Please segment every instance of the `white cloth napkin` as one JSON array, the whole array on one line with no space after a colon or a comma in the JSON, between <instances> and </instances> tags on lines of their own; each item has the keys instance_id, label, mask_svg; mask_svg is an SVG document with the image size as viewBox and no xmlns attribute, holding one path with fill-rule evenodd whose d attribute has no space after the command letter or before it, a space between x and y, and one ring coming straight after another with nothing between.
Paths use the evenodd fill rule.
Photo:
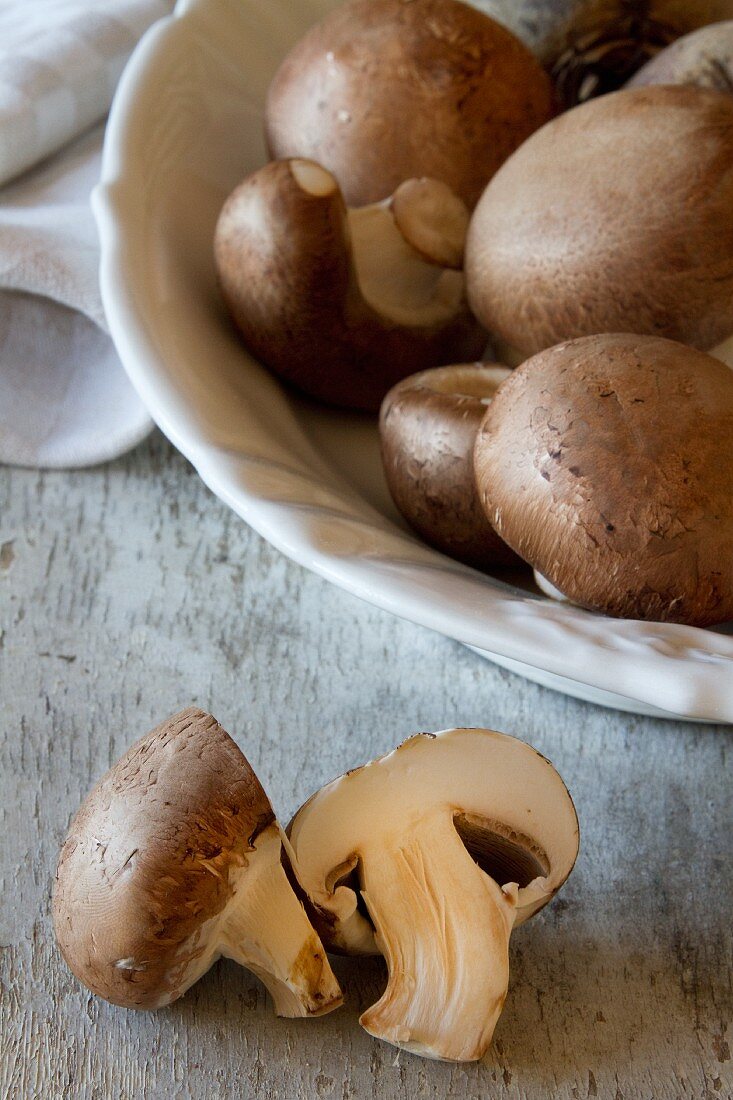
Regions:
<instances>
[{"instance_id":1,"label":"white cloth napkin","mask_svg":"<svg viewBox=\"0 0 733 1100\"><path fill-rule=\"evenodd\" d=\"M99 248L88 196L98 180L103 126L89 127L105 116L119 75L138 38L151 23L171 10L171 0L18 0L0 0L0 185L0 274L0 462L26 466L63 467L90 465L111 459L140 442L152 424L126 377L107 332L98 285Z\"/></svg>"}]
</instances>

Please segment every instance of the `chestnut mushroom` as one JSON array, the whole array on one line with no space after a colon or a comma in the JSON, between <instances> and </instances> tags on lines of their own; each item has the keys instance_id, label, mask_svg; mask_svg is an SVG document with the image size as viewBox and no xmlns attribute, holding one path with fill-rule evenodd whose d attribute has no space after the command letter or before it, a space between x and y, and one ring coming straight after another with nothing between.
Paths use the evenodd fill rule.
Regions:
<instances>
[{"instance_id":1,"label":"chestnut mushroom","mask_svg":"<svg viewBox=\"0 0 733 1100\"><path fill-rule=\"evenodd\" d=\"M551 73L562 102L568 106L617 89L622 86L637 69L680 36L706 24L733 17L733 0L472 0L476 7L504 24L529 46Z\"/></svg>"},{"instance_id":2,"label":"chestnut mushroom","mask_svg":"<svg viewBox=\"0 0 733 1100\"><path fill-rule=\"evenodd\" d=\"M276 373L305 392L329 404L376 411L387 389L402 377L425 367L479 355L487 343L485 333L468 311L461 263L469 213L462 202L441 181L407 180L388 201L348 211L333 175L312 161L296 159L270 163L243 181L226 201L216 226L215 255L222 293L249 350Z\"/></svg>"},{"instance_id":3,"label":"chestnut mushroom","mask_svg":"<svg viewBox=\"0 0 733 1100\"><path fill-rule=\"evenodd\" d=\"M552 898L571 872L579 847L578 823L571 797L553 766L525 742L490 730L473 728L414 735L393 752L328 783L300 808L289 826L289 849L327 946L349 954L384 954L389 979L382 998L362 1014L360 1021L370 1034L425 1057L459 1061L479 1060L488 1048L507 993L509 974L508 945L512 927L527 920Z\"/></svg>"},{"instance_id":4,"label":"chestnut mushroom","mask_svg":"<svg viewBox=\"0 0 733 1100\"><path fill-rule=\"evenodd\" d=\"M512 372L497 364L474 363L439 367L410 376L392 388L383 401L380 414L381 453L386 480L396 507L420 536L438 550L479 569L518 564L518 558L498 536L486 518L476 492L473 467L473 452L477 432L496 389Z\"/></svg>"},{"instance_id":5,"label":"chestnut mushroom","mask_svg":"<svg viewBox=\"0 0 733 1100\"><path fill-rule=\"evenodd\" d=\"M53 905L54 923L59 947L71 970L91 991L115 1004L132 1008L156 1008L176 1000L223 955L236 960L259 977L271 993L277 1014L299 1018L328 1012L342 1003L341 993L322 946L290 884L282 864L282 835L268 798L243 754L212 716L192 707L168 719L132 746L93 789L73 820L59 859Z\"/></svg>"},{"instance_id":6,"label":"chestnut mushroom","mask_svg":"<svg viewBox=\"0 0 733 1100\"><path fill-rule=\"evenodd\" d=\"M614 616L703 626L733 619L733 371L715 358L666 339L612 333L576 339L541 352L514 371L490 405L477 437L474 457L478 494L488 517L502 537L556 589L574 603Z\"/></svg>"},{"instance_id":7,"label":"chestnut mushroom","mask_svg":"<svg viewBox=\"0 0 733 1100\"><path fill-rule=\"evenodd\" d=\"M668 337L708 351L733 334L733 96L696 87L659 85L626 90L592 101L563 114L530 138L497 173L484 193L471 222L466 247L466 277L470 306L492 335L527 356L566 339L606 332L630 332Z\"/></svg>"},{"instance_id":8,"label":"chestnut mushroom","mask_svg":"<svg viewBox=\"0 0 733 1100\"><path fill-rule=\"evenodd\" d=\"M553 114L553 94L550 80L530 51L503 26L458 0L351 0L335 8L296 45L278 69L269 90L266 108L266 137L272 157L304 157L318 161L336 175L348 205L361 206L387 198L406 178L427 176L443 181L472 208L488 180L510 153Z\"/></svg>"},{"instance_id":9,"label":"chestnut mushroom","mask_svg":"<svg viewBox=\"0 0 733 1100\"><path fill-rule=\"evenodd\" d=\"M637 87L652 84L691 84L733 94L733 19L709 25L684 36L663 50L648 62L631 78L625 87Z\"/></svg>"}]
</instances>

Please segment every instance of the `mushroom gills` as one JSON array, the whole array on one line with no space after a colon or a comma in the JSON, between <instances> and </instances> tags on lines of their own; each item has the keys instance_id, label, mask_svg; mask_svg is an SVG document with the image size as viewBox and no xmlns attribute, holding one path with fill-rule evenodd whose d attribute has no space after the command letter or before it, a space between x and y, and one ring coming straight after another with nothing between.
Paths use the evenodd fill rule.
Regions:
<instances>
[{"instance_id":1,"label":"mushroom gills","mask_svg":"<svg viewBox=\"0 0 733 1100\"><path fill-rule=\"evenodd\" d=\"M331 1010L340 993L320 942L310 923L302 905L295 895L282 863L282 837L278 824L271 824L253 841L257 856L241 871L241 889L235 877L232 883L234 894L221 917L217 933L218 953L239 963L257 975L271 994L277 1015L289 1017L305 1017Z\"/></svg>"},{"instance_id":2,"label":"mushroom gills","mask_svg":"<svg viewBox=\"0 0 733 1100\"><path fill-rule=\"evenodd\" d=\"M454 815L453 824L464 845L481 870L499 884L516 883L520 889L528 886L537 879L547 877L550 872L550 862L542 847L526 835L508 829L499 823L468 812Z\"/></svg>"}]
</instances>

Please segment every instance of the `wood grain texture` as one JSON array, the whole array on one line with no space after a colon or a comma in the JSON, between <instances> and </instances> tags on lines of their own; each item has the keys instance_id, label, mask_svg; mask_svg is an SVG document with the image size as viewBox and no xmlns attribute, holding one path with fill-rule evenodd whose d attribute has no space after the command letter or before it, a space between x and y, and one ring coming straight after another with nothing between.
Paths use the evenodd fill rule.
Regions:
<instances>
[{"instance_id":1,"label":"wood grain texture","mask_svg":"<svg viewBox=\"0 0 733 1100\"><path fill-rule=\"evenodd\" d=\"M319 1098L558 1100L671 1100L733 1097L731 1010L733 1005L731 729L630 717L567 699L499 670L456 644L365 605L282 558L212 497L186 463L157 436L122 461L79 474L0 470L0 1095L16 1098ZM511 988L492 1051L480 1066L428 1063L373 1040L358 1028L357 1013L378 997L384 976L380 961L335 963L349 999L346 1008L314 1022L275 1019L258 980L231 963L220 963L177 1005L152 1015L116 1009L87 994L65 968L53 944L49 900L56 857L71 815L97 776L137 737L168 714L193 702L213 712L245 751L283 819L323 780L388 749L410 732L477 723L520 735L553 759L574 795L581 822L581 854L575 873L557 901L513 937Z\"/></svg>"}]
</instances>

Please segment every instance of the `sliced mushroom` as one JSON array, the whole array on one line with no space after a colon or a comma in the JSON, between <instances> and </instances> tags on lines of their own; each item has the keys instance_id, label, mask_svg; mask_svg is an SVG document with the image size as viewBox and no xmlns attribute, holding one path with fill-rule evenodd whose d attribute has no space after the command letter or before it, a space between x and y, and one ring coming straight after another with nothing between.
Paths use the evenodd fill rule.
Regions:
<instances>
[{"instance_id":1,"label":"sliced mushroom","mask_svg":"<svg viewBox=\"0 0 733 1100\"><path fill-rule=\"evenodd\" d=\"M226 201L216 228L215 255L223 295L249 349L267 366L305 392L330 404L376 411L385 393L395 382L416 370L461 358L475 358L485 348L486 335L467 309L463 274L459 269L468 217L462 203L443 185L434 181L412 181L402 186L390 201L347 211L334 176L313 162L297 159L271 163L245 180Z\"/></svg>"},{"instance_id":2,"label":"sliced mushroom","mask_svg":"<svg viewBox=\"0 0 733 1100\"><path fill-rule=\"evenodd\" d=\"M281 832L267 796L242 753L212 716L192 707L167 720L136 743L96 785L74 819L60 855L54 898L54 924L59 947L72 972L92 991L110 1002L130 1008L156 1008L176 1000L224 954L258 975L270 992L279 1016L310 1016L329 1011L341 1004L341 993L321 944L283 870Z\"/></svg>"},{"instance_id":3,"label":"sliced mushroom","mask_svg":"<svg viewBox=\"0 0 733 1100\"><path fill-rule=\"evenodd\" d=\"M651 59L631 78L626 87L638 87L651 84L691 84L733 94L733 19L701 28L679 39ZM733 15L733 2L729 14Z\"/></svg>"},{"instance_id":4,"label":"sliced mushroom","mask_svg":"<svg viewBox=\"0 0 733 1100\"><path fill-rule=\"evenodd\" d=\"M382 953L390 973L384 996L361 1016L361 1023L372 1035L427 1057L462 1061L479 1059L487 1049L506 996L509 975L508 944L511 930L547 903L569 875L578 851L578 822L570 796L553 766L526 743L486 729L453 729L436 734L417 734L391 753L328 783L297 811L289 829L290 848L299 879L319 919L328 946L349 953Z\"/></svg>"},{"instance_id":5,"label":"sliced mushroom","mask_svg":"<svg viewBox=\"0 0 733 1100\"><path fill-rule=\"evenodd\" d=\"M266 135L272 157L312 157L334 173L349 205L358 206L386 199L403 180L426 175L445 182L469 206L475 205L487 181L513 150L552 115L553 95L550 80L529 50L506 29L467 5L452 0L353 0L339 5L307 33L284 60L270 87L266 109Z\"/></svg>"},{"instance_id":6,"label":"sliced mushroom","mask_svg":"<svg viewBox=\"0 0 733 1100\"><path fill-rule=\"evenodd\" d=\"M496 389L512 373L509 369L493 364L476 363L439 367L413 375L394 386L383 400L380 416L381 451L386 480L395 504L404 517L424 540L444 553L481 569L517 564L519 559L498 536L487 520L476 491L473 467L473 452L477 432Z\"/></svg>"},{"instance_id":7,"label":"sliced mushroom","mask_svg":"<svg viewBox=\"0 0 733 1100\"><path fill-rule=\"evenodd\" d=\"M733 371L713 357L660 338L618 334L580 338L540 353L513 372L488 409L476 440L475 467L478 492L488 517L502 537L554 587L574 603L615 616L703 625L733 620Z\"/></svg>"},{"instance_id":8,"label":"sliced mushroom","mask_svg":"<svg viewBox=\"0 0 733 1100\"><path fill-rule=\"evenodd\" d=\"M528 356L566 339L606 332L632 332L667 337L707 350L733 335L733 96L696 87L660 85L626 90L594 100L562 115L531 137L497 173L484 193L471 222L466 247L466 275L470 305L491 334Z\"/></svg>"}]
</instances>

